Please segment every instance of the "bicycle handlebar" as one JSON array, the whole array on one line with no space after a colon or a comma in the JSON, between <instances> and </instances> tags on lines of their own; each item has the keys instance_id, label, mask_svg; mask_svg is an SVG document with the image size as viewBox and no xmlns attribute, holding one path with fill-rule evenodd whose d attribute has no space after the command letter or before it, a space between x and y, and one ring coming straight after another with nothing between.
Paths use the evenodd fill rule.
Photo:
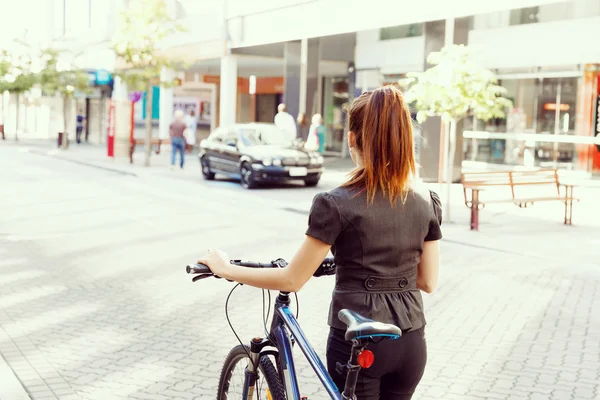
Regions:
<instances>
[{"instance_id":1,"label":"bicycle handlebar","mask_svg":"<svg viewBox=\"0 0 600 400\"><path fill-rule=\"evenodd\" d=\"M251 268L284 268L287 266L287 262L282 259L278 259L269 263L261 263L237 260L231 260L230 263L236 265ZM210 277L215 277L219 278L218 276L214 275L208 266L203 264L190 264L186 266L186 273L196 275L191 281L195 282L198 280ZM318 277L323 276L334 275L336 270L336 266L333 258L326 258L321 264L312 276Z\"/></svg>"}]
</instances>

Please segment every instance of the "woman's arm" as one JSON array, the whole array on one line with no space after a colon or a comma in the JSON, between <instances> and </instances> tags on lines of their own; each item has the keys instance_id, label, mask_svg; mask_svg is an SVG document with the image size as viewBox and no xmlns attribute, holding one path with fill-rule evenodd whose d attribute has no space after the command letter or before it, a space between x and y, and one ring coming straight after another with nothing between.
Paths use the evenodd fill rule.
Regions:
<instances>
[{"instance_id":1,"label":"woman's arm","mask_svg":"<svg viewBox=\"0 0 600 400\"><path fill-rule=\"evenodd\" d=\"M238 266L230 264L228 256L223 252L216 250L212 250L205 256L197 261L207 265L213 273L223 278L259 288L292 292L298 292L311 277L329 253L331 246L307 235L302 244L286 268L280 269L257 269Z\"/></svg>"},{"instance_id":2,"label":"woman's arm","mask_svg":"<svg viewBox=\"0 0 600 400\"><path fill-rule=\"evenodd\" d=\"M425 241L424 243L423 250L417 272L417 288L427 293L432 293L435 289L438 283L440 255L439 240L433 241Z\"/></svg>"}]
</instances>

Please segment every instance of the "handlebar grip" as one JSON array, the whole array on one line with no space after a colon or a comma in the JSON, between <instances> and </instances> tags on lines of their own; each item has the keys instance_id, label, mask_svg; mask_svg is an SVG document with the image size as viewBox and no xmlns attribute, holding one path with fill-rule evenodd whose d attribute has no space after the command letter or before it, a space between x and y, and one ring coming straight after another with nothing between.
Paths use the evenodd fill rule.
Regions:
<instances>
[{"instance_id":1,"label":"handlebar grip","mask_svg":"<svg viewBox=\"0 0 600 400\"><path fill-rule=\"evenodd\" d=\"M192 264L186 266L186 272L189 274L193 273L194 274L203 274L207 275L208 274L212 274L212 272L209 267L203 264Z\"/></svg>"}]
</instances>

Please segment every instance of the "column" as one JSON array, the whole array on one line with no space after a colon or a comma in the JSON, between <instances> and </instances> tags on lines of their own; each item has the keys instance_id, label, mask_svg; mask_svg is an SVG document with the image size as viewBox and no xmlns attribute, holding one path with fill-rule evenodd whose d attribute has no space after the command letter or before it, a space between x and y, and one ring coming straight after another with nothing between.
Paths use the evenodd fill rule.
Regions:
<instances>
[{"instance_id":1,"label":"column","mask_svg":"<svg viewBox=\"0 0 600 400\"><path fill-rule=\"evenodd\" d=\"M300 114L304 114L306 118L304 126L299 126L298 133L299 137L306 138L312 115L317 112L319 80L319 49L320 43L318 38L312 39L304 39L300 41L286 42L284 46L284 73L285 85L284 102L287 106L287 110L295 119Z\"/></svg>"},{"instance_id":2,"label":"column","mask_svg":"<svg viewBox=\"0 0 600 400\"><path fill-rule=\"evenodd\" d=\"M174 111L173 106L173 98L174 96L172 87L160 87L159 109L159 139L165 139L169 138L169 127L173 120ZM160 78L161 82L171 82L175 77L175 72L169 69L163 68Z\"/></svg>"},{"instance_id":3,"label":"column","mask_svg":"<svg viewBox=\"0 0 600 400\"><path fill-rule=\"evenodd\" d=\"M287 112L296 119L300 111L300 92L301 66L301 41L284 42L284 85L285 89L284 93L283 100L287 107Z\"/></svg>"},{"instance_id":4,"label":"column","mask_svg":"<svg viewBox=\"0 0 600 400\"><path fill-rule=\"evenodd\" d=\"M442 155L443 147L443 143L440 143L443 128L440 117L429 117L422 125L421 137L415 137L419 151L419 163L422 168L421 178L425 181L433 182L438 180L442 169L443 161ZM431 21L425 23L424 31L425 43L425 57L427 57L432 52L439 51L447 44L466 44L468 40L468 31L469 17L455 19ZM454 159L454 178L460 175L460 170L462 162L462 122L457 125L457 132L456 151ZM424 70L431 67L425 58L424 62ZM446 32L453 36L452 40L446 40ZM448 22L454 24L446 29Z\"/></svg>"},{"instance_id":5,"label":"column","mask_svg":"<svg viewBox=\"0 0 600 400\"><path fill-rule=\"evenodd\" d=\"M105 108L107 112L104 117L107 121L111 119L111 124L114 128L114 153L115 157L125 157L129 155L130 143L131 117L131 102L128 98L128 90L127 85L120 77L116 76L115 78L111 102L115 109L110 117L111 110L109 106ZM107 124L107 131L103 135L107 135L110 128ZM107 147L111 141L107 138Z\"/></svg>"},{"instance_id":6,"label":"column","mask_svg":"<svg viewBox=\"0 0 600 400\"><path fill-rule=\"evenodd\" d=\"M237 60L234 55L230 54L221 58L220 83L220 97L219 114L220 118L219 125L221 126L233 124L236 122L237 90L237 79L238 71Z\"/></svg>"}]
</instances>

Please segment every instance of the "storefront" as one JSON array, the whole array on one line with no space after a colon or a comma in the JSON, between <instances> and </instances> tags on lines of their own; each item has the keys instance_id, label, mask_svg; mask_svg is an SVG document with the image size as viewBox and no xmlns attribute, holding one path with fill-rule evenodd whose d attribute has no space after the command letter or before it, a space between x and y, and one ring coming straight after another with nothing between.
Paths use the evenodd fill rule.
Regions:
<instances>
[{"instance_id":1,"label":"storefront","mask_svg":"<svg viewBox=\"0 0 600 400\"><path fill-rule=\"evenodd\" d=\"M592 71L592 66L587 66L585 71L576 71L556 73L544 72L533 74L499 74L500 84L508 90L507 96L513 101L514 107L506 113L508 118L489 121L485 123L481 121L465 121L465 131L481 131L493 133L488 140L479 135L477 140L468 140L470 132L466 132L464 144L465 160L470 161L516 166L523 165L530 167L554 167L571 170L577 170L591 173L595 147L582 138L593 136L591 124L593 109L592 101L598 94L598 73ZM524 134L535 134L540 136L533 136ZM526 136L527 140L519 139Z\"/></svg>"},{"instance_id":2,"label":"storefront","mask_svg":"<svg viewBox=\"0 0 600 400\"><path fill-rule=\"evenodd\" d=\"M349 83L347 75L340 77L322 77L322 98L323 118L326 131L325 147L327 152L342 154L346 116L343 107L349 100Z\"/></svg>"}]
</instances>

